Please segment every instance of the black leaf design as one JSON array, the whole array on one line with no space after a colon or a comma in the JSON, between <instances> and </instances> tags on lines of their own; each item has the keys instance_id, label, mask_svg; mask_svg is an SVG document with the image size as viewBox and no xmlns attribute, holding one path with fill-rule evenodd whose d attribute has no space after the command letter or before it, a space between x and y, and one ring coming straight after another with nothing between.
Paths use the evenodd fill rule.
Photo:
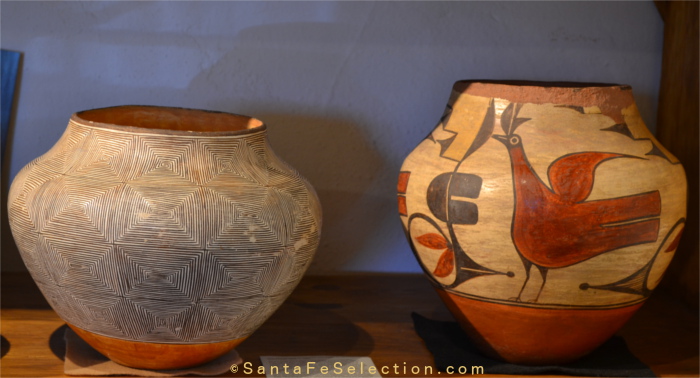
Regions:
<instances>
[{"instance_id":1,"label":"black leaf design","mask_svg":"<svg viewBox=\"0 0 700 378\"><path fill-rule=\"evenodd\" d=\"M575 111L581 114L585 114L585 112L584 107L580 106L570 105L556 105L555 107L563 108L567 108Z\"/></svg>"},{"instance_id":2,"label":"black leaf design","mask_svg":"<svg viewBox=\"0 0 700 378\"><path fill-rule=\"evenodd\" d=\"M501 118L501 125L506 135L511 135L514 133L518 126L532 119L530 118L518 118L518 114L524 105L523 103L510 103L503 112Z\"/></svg>"},{"instance_id":3,"label":"black leaf design","mask_svg":"<svg viewBox=\"0 0 700 378\"><path fill-rule=\"evenodd\" d=\"M480 129L475 138L474 141L465 155L464 160L489 140L491 135L492 135L495 124L495 105L493 100L491 100L489 108L480 128Z\"/></svg>"},{"instance_id":4,"label":"black leaf design","mask_svg":"<svg viewBox=\"0 0 700 378\"><path fill-rule=\"evenodd\" d=\"M517 118L513 121L511 133L512 132L516 132L514 131L518 128L517 127L526 122L532 119L530 118Z\"/></svg>"},{"instance_id":5,"label":"black leaf design","mask_svg":"<svg viewBox=\"0 0 700 378\"><path fill-rule=\"evenodd\" d=\"M440 155L442 156L449 147L456 137L456 134L445 140L439 140L436 142L440 143L441 147L441 150Z\"/></svg>"},{"instance_id":6,"label":"black leaf design","mask_svg":"<svg viewBox=\"0 0 700 378\"><path fill-rule=\"evenodd\" d=\"M511 125L513 117L513 111L514 103L510 103L503 112L501 116L501 126L503 130L506 135L511 135Z\"/></svg>"}]
</instances>

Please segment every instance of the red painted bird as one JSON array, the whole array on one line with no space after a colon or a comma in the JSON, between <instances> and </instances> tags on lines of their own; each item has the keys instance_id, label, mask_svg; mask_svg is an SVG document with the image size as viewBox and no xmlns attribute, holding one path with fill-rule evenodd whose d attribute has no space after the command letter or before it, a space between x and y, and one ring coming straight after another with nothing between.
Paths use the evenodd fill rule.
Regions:
<instances>
[{"instance_id":1,"label":"red painted bird","mask_svg":"<svg viewBox=\"0 0 700 378\"><path fill-rule=\"evenodd\" d=\"M656 241L658 236L661 201L658 191L607 199L586 201L592 190L595 171L598 165L608 160L618 158L638 158L634 156L602 152L584 152L565 155L554 161L548 168L548 175L551 188L546 185L532 168L527 158L519 134L492 136L507 146L511 162L515 199L515 206L511 232L513 241L525 267L526 278L516 300L519 301L530 277L530 269L534 264L542 275L542 284L534 301L537 302L545 284L548 270L570 266L604 253L628 246Z\"/></svg>"}]
</instances>

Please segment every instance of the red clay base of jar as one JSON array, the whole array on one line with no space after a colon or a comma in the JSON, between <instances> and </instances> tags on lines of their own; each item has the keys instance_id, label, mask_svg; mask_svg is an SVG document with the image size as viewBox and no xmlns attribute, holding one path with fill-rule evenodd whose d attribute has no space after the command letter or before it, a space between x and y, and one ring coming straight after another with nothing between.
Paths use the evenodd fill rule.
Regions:
<instances>
[{"instance_id":1,"label":"red clay base of jar","mask_svg":"<svg viewBox=\"0 0 700 378\"><path fill-rule=\"evenodd\" d=\"M244 341L246 337L219 343L195 344L167 344L129 341L98 335L68 324L70 328L92 347L114 362L134 368L158 370L169 369L181 369L200 365L213 360L223 355Z\"/></svg>"},{"instance_id":2,"label":"red clay base of jar","mask_svg":"<svg viewBox=\"0 0 700 378\"><path fill-rule=\"evenodd\" d=\"M640 307L643 303L612 309L553 309L508 305L475 300L454 294L441 289L435 289L461 326L485 355L512 363L526 365L538 365L561 364L571 362L591 352L615 334Z\"/></svg>"}]
</instances>

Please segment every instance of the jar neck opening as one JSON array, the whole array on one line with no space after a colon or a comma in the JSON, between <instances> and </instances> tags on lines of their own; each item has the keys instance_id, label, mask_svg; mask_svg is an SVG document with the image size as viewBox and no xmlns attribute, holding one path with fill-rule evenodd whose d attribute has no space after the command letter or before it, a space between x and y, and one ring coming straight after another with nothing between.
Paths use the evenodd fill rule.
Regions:
<instances>
[{"instance_id":1,"label":"jar neck opening","mask_svg":"<svg viewBox=\"0 0 700 378\"><path fill-rule=\"evenodd\" d=\"M229 113L192 109L167 107L126 105L82 111L73 115L73 120L79 123L91 126L115 129L127 129L132 131L139 130L151 133L176 134L190 134L195 133L200 134L244 134L264 130L265 126L262 121L251 117Z\"/></svg>"},{"instance_id":2,"label":"jar neck opening","mask_svg":"<svg viewBox=\"0 0 700 378\"><path fill-rule=\"evenodd\" d=\"M455 90L464 90L473 84L480 84L496 86L519 87L559 88L565 89L588 88L603 88L618 87L621 89L631 89L628 85L624 85L613 83L584 82L554 81L539 81L517 80L463 80L455 83Z\"/></svg>"},{"instance_id":3,"label":"jar neck opening","mask_svg":"<svg viewBox=\"0 0 700 378\"><path fill-rule=\"evenodd\" d=\"M464 94L482 97L498 98L517 103L548 104L546 103L586 107L595 106L610 106L622 108L629 106L634 103L631 87L626 85L599 83L561 82L515 81L480 80L468 81L457 81L453 87L453 97Z\"/></svg>"}]
</instances>

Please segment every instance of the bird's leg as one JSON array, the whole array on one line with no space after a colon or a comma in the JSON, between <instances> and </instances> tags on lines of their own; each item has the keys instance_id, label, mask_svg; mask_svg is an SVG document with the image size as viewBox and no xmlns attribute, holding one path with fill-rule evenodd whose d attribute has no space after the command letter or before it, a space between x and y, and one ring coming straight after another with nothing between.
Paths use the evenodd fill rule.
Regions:
<instances>
[{"instance_id":1,"label":"bird's leg","mask_svg":"<svg viewBox=\"0 0 700 378\"><path fill-rule=\"evenodd\" d=\"M526 278L517 297L515 298L511 298L511 300L513 300L517 302L521 302L521 297L526 285L530 278L530 274L531 266L534 264L528 260L522 256L521 255L521 259L525 268Z\"/></svg>"},{"instance_id":2,"label":"bird's leg","mask_svg":"<svg viewBox=\"0 0 700 378\"><path fill-rule=\"evenodd\" d=\"M543 267L536 265L542 277L542 282L540 288L536 297L533 302L537 302L545 284L548 271L548 268Z\"/></svg>"}]
</instances>

